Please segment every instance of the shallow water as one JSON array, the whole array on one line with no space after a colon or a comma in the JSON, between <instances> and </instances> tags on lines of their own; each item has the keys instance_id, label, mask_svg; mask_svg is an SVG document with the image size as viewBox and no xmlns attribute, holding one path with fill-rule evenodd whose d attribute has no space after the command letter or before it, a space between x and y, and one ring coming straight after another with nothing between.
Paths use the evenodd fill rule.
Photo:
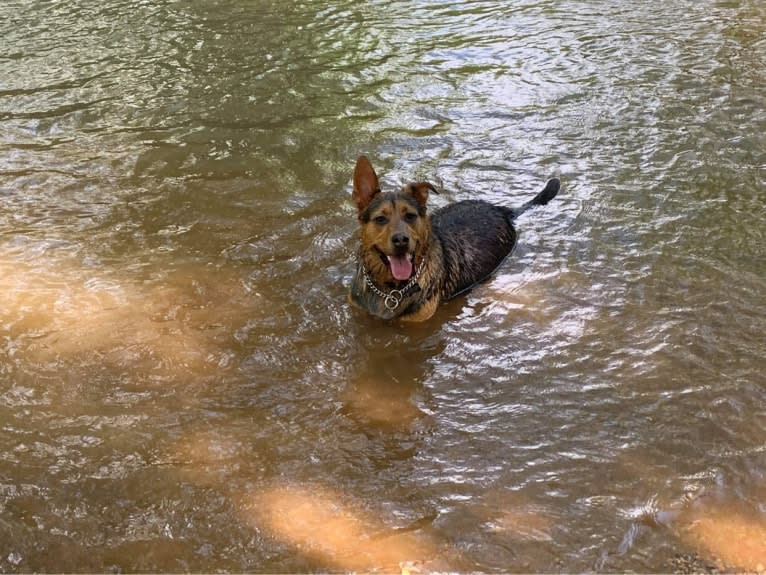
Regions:
<instances>
[{"instance_id":1,"label":"shallow water","mask_svg":"<svg viewBox=\"0 0 766 575\"><path fill-rule=\"evenodd\" d=\"M737 569L763 569L766 525L766 404L764 215L766 211L766 10L760 1L675 1L643 6L627 2L266 2L45 2L7 1L0 6L0 546L0 571L314 571L318 570L665 571L674 555L692 553ZM520 218L518 249L491 280L443 307L422 326L384 324L348 307L344 295L354 266L355 214L349 200L351 170L358 154L370 155L386 188L427 178L444 191L431 205L472 197L518 206L556 174L564 184L557 200Z\"/></svg>"}]
</instances>

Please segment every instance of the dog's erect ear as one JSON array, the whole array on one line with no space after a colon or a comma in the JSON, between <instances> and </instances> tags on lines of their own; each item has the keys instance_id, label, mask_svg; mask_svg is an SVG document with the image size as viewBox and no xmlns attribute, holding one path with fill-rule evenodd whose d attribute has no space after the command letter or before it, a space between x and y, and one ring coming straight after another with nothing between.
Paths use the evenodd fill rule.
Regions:
<instances>
[{"instance_id":1,"label":"dog's erect ear","mask_svg":"<svg viewBox=\"0 0 766 575\"><path fill-rule=\"evenodd\" d=\"M381 192L377 176L369 160L366 156L362 155L357 160L353 177L353 191L352 198L360 213L366 209L375 195Z\"/></svg>"},{"instance_id":2,"label":"dog's erect ear","mask_svg":"<svg viewBox=\"0 0 766 575\"><path fill-rule=\"evenodd\" d=\"M405 186L405 190L412 195L419 205L425 208L427 202L429 191L439 194L437 190L430 182L416 182L410 183Z\"/></svg>"}]
</instances>

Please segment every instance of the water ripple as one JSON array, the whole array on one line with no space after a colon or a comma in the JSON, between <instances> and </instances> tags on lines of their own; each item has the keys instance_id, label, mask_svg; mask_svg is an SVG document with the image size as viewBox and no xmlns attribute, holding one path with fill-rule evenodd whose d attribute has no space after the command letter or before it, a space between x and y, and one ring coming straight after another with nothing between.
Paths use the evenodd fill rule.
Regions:
<instances>
[{"instance_id":1,"label":"water ripple","mask_svg":"<svg viewBox=\"0 0 766 575\"><path fill-rule=\"evenodd\" d=\"M316 2L186 3L109 0L98 3L7 3L0 7L0 356L0 445L1 571L87 570L320 571L330 568L381 569L368 541L407 543L386 547L405 565L429 571L666 571L662 558L685 552L729 561L731 570L754 569L722 544L729 531L758 534L764 477L763 228L766 129L764 9L756 0L735 3L674 0L658 6L621 2ZM557 200L518 219L519 247L490 280L439 309L432 321L409 328L377 322L347 305L344 292L353 267L357 218L349 200L354 157L370 154L386 190L421 177L439 185L429 209L470 197L519 206L555 174L564 182ZM321 523L331 509L342 509L345 544L292 526ZM349 559L348 540L365 548L367 560ZM707 489L714 495L687 503L683 495Z\"/></svg>"}]
</instances>

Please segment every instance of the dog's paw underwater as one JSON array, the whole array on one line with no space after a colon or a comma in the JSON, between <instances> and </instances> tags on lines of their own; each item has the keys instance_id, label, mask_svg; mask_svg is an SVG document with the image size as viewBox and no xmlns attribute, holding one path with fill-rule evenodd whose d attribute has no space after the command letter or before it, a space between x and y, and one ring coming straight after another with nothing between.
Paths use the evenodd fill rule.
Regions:
<instances>
[{"instance_id":1,"label":"dog's paw underwater","mask_svg":"<svg viewBox=\"0 0 766 575\"><path fill-rule=\"evenodd\" d=\"M366 156L359 156L353 178L353 201L357 208L360 227L360 243L357 255L357 267L350 286L349 301L372 314L387 320L397 318L408 321L422 321L431 317L440 303L460 294L490 276L511 252L516 244L516 233L513 220L532 207L546 204L558 194L560 181L554 178L530 201L516 208L495 205L482 200L467 200L454 203L429 214L426 207L429 193L437 191L429 182L412 182L398 191L382 192L374 169Z\"/></svg>"}]
</instances>

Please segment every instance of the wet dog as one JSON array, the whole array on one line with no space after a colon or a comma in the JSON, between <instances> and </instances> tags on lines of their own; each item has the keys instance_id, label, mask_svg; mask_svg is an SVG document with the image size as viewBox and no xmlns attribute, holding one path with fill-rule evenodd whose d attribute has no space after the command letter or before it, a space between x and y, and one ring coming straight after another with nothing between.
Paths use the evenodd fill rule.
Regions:
<instances>
[{"instance_id":1,"label":"wet dog","mask_svg":"<svg viewBox=\"0 0 766 575\"><path fill-rule=\"evenodd\" d=\"M451 204L429 215L426 206L429 193L437 191L429 182L416 182L405 185L399 192L382 192L374 169L366 156L359 156L353 178L353 201L357 207L360 226L360 244L357 256L357 268L351 283L349 298L353 304L380 318L422 321L431 317L439 304L469 289L491 275L516 246L516 233L512 222L522 213L531 207L547 204L559 192L560 182L554 178L530 201L516 209L496 205L480 200L467 200Z\"/></svg>"}]
</instances>

